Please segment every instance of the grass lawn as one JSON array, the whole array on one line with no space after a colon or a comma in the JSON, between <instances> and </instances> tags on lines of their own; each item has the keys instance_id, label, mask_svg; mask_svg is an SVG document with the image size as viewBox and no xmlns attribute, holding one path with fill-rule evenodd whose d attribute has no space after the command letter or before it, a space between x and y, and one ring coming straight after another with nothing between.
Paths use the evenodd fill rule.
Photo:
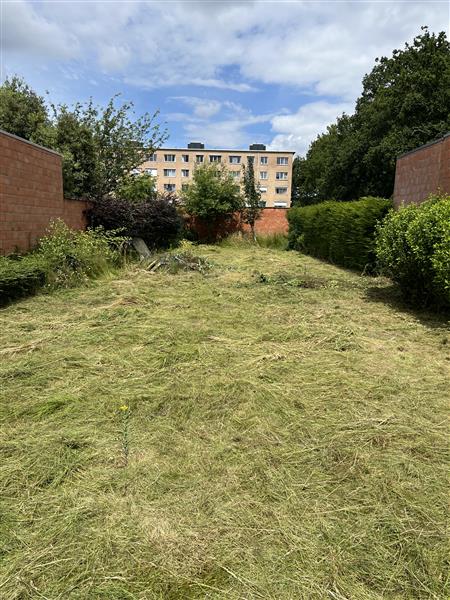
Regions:
<instances>
[{"instance_id":1,"label":"grass lawn","mask_svg":"<svg viewBox=\"0 0 450 600\"><path fill-rule=\"evenodd\" d=\"M445 582L447 495L447 410L450 397L450 334L445 319L400 309L386 280L361 277L294 252L238 246L198 249L215 265L210 274L149 272L135 266L83 288L36 296L0 311L1 464L0 469L0 598L5 599L183 599L187 598L248 599L380 599L447 598Z\"/></svg>"}]
</instances>

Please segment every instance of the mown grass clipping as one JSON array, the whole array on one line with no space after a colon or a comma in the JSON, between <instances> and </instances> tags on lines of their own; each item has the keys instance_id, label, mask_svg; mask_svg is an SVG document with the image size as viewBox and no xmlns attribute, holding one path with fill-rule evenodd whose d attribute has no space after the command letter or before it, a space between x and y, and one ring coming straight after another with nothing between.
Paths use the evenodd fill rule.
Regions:
<instances>
[{"instance_id":1,"label":"mown grass clipping","mask_svg":"<svg viewBox=\"0 0 450 600\"><path fill-rule=\"evenodd\" d=\"M256 599L442 599L448 596L445 584L448 448L446 414L449 397L450 337L447 323L440 317L403 310L388 280L364 278L294 252L238 245L194 249L212 267L205 273L185 269L149 271L141 264L87 283L86 287L62 290L21 301L0 311L1 454L0 597L7 599Z\"/></svg>"}]
</instances>

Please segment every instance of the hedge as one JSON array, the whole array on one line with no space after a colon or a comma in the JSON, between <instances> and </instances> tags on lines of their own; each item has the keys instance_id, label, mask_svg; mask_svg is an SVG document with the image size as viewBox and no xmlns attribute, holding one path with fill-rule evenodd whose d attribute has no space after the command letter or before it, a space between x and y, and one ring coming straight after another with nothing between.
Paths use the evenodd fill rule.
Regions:
<instances>
[{"instance_id":1,"label":"hedge","mask_svg":"<svg viewBox=\"0 0 450 600\"><path fill-rule=\"evenodd\" d=\"M45 263L40 259L33 257L29 257L10 259L12 258L0 257L0 306L4 306L14 300L34 294L40 288L45 284L47 276L47 269Z\"/></svg>"},{"instance_id":2,"label":"hedge","mask_svg":"<svg viewBox=\"0 0 450 600\"><path fill-rule=\"evenodd\" d=\"M410 303L420 307L450 307L450 195L445 196L433 196L427 201L419 205L410 205L397 211L392 211L378 227L376 241L376 251L380 270L399 284L403 297Z\"/></svg>"},{"instance_id":3,"label":"hedge","mask_svg":"<svg viewBox=\"0 0 450 600\"><path fill-rule=\"evenodd\" d=\"M374 272L376 265L375 242L375 231L377 223L387 214L392 205L391 201L384 199L371 197L367 197L356 201L348 202L329 201L314 205L293 208L288 211L289 233L289 248L298 250L341 266L367 272Z\"/></svg>"}]
</instances>

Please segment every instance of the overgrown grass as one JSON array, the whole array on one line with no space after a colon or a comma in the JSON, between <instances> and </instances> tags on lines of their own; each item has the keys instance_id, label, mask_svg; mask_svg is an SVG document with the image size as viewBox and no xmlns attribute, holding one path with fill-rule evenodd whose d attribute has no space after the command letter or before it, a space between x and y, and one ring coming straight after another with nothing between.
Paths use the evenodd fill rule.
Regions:
<instances>
[{"instance_id":1,"label":"overgrown grass","mask_svg":"<svg viewBox=\"0 0 450 600\"><path fill-rule=\"evenodd\" d=\"M2 599L235 599L380 599L447 598L445 580L447 493L447 433L445 415L449 398L450 337L446 322L428 315L401 311L389 298L389 284L386 280L363 278L301 255L256 247L202 247L196 250L215 267L206 275L186 270L174 274L137 267L94 281L88 288L69 289L23 301L1 311L0 385L2 392L1 452L0 595Z\"/></svg>"}]
</instances>

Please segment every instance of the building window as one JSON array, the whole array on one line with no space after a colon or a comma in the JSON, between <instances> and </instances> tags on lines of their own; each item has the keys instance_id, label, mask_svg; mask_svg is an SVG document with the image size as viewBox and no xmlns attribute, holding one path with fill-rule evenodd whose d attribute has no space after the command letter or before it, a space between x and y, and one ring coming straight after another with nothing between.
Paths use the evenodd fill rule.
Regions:
<instances>
[{"instance_id":1,"label":"building window","mask_svg":"<svg viewBox=\"0 0 450 600\"><path fill-rule=\"evenodd\" d=\"M277 157L277 165L288 165L288 157Z\"/></svg>"},{"instance_id":2,"label":"building window","mask_svg":"<svg viewBox=\"0 0 450 600\"><path fill-rule=\"evenodd\" d=\"M131 175L136 176L140 175L141 172L140 169L136 168L131 171Z\"/></svg>"},{"instance_id":3,"label":"building window","mask_svg":"<svg viewBox=\"0 0 450 600\"><path fill-rule=\"evenodd\" d=\"M264 156L260 157L260 164L263 165L267 165L268 163L268 157Z\"/></svg>"},{"instance_id":4,"label":"building window","mask_svg":"<svg viewBox=\"0 0 450 600\"><path fill-rule=\"evenodd\" d=\"M204 161L204 155L196 155L196 162L199 163L203 163Z\"/></svg>"},{"instance_id":5,"label":"building window","mask_svg":"<svg viewBox=\"0 0 450 600\"><path fill-rule=\"evenodd\" d=\"M175 162L175 154L165 154L164 156L165 162Z\"/></svg>"},{"instance_id":6,"label":"building window","mask_svg":"<svg viewBox=\"0 0 450 600\"><path fill-rule=\"evenodd\" d=\"M265 180L268 178L268 172L266 171L260 171L260 179Z\"/></svg>"},{"instance_id":7,"label":"building window","mask_svg":"<svg viewBox=\"0 0 450 600\"><path fill-rule=\"evenodd\" d=\"M187 191L189 187L189 184L185 183L183 183L181 187L182 191Z\"/></svg>"},{"instance_id":8,"label":"building window","mask_svg":"<svg viewBox=\"0 0 450 600\"><path fill-rule=\"evenodd\" d=\"M235 178L239 178L240 176L240 171L234 170L233 170L229 172L231 173L230 174Z\"/></svg>"},{"instance_id":9,"label":"building window","mask_svg":"<svg viewBox=\"0 0 450 600\"><path fill-rule=\"evenodd\" d=\"M182 162L189 162L189 155L187 154L182 154L181 159L182 157Z\"/></svg>"},{"instance_id":10,"label":"building window","mask_svg":"<svg viewBox=\"0 0 450 600\"><path fill-rule=\"evenodd\" d=\"M235 156L231 155L233 156L229 156L229 163L232 164L240 164L241 160L241 156Z\"/></svg>"},{"instance_id":11,"label":"building window","mask_svg":"<svg viewBox=\"0 0 450 600\"><path fill-rule=\"evenodd\" d=\"M288 173L286 172L276 172L276 179L279 180L287 180L288 176Z\"/></svg>"},{"instance_id":12,"label":"building window","mask_svg":"<svg viewBox=\"0 0 450 600\"><path fill-rule=\"evenodd\" d=\"M152 154L148 156L148 161L151 162L156 162L157 160L157 154L155 153Z\"/></svg>"},{"instance_id":13,"label":"building window","mask_svg":"<svg viewBox=\"0 0 450 600\"><path fill-rule=\"evenodd\" d=\"M176 170L174 169L164 169L164 177L175 177L176 175Z\"/></svg>"},{"instance_id":14,"label":"building window","mask_svg":"<svg viewBox=\"0 0 450 600\"><path fill-rule=\"evenodd\" d=\"M247 160L248 164L253 163L254 163L254 156L250 156L252 155L248 156L247 155Z\"/></svg>"},{"instance_id":15,"label":"building window","mask_svg":"<svg viewBox=\"0 0 450 600\"><path fill-rule=\"evenodd\" d=\"M210 157L209 158L211 163L217 162L218 163L222 162L221 161L221 155L210 155Z\"/></svg>"},{"instance_id":16,"label":"building window","mask_svg":"<svg viewBox=\"0 0 450 600\"><path fill-rule=\"evenodd\" d=\"M266 193L267 191L267 187L262 187L262 185L259 189L261 193Z\"/></svg>"},{"instance_id":17,"label":"building window","mask_svg":"<svg viewBox=\"0 0 450 600\"><path fill-rule=\"evenodd\" d=\"M260 200L259 205L260 208L265 208L266 206L266 201L262 200Z\"/></svg>"},{"instance_id":18,"label":"building window","mask_svg":"<svg viewBox=\"0 0 450 600\"><path fill-rule=\"evenodd\" d=\"M278 201L274 202L274 207L279 208L286 208L287 206L287 202L281 202Z\"/></svg>"},{"instance_id":19,"label":"building window","mask_svg":"<svg viewBox=\"0 0 450 600\"><path fill-rule=\"evenodd\" d=\"M182 169L181 172L182 177L189 177L189 170L187 169Z\"/></svg>"},{"instance_id":20,"label":"building window","mask_svg":"<svg viewBox=\"0 0 450 600\"><path fill-rule=\"evenodd\" d=\"M287 193L287 187L276 187L275 190L276 194L283 194Z\"/></svg>"},{"instance_id":21,"label":"building window","mask_svg":"<svg viewBox=\"0 0 450 600\"><path fill-rule=\"evenodd\" d=\"M152 176L153 177L157 177L157 169L155 168L147 168L146 170L145 168L145 173Z\"/></svg>"},{"instance_id":22,"label":"building window","mask_svg":"<svg viewBox=\"0 0 450 600\"><path fill-rule=\"evenodd\" d=\"M176 188L175 184L169 183L171 184L164 184L164 191L170 192L174 192Z\"/></svg>"}]
</instances>

